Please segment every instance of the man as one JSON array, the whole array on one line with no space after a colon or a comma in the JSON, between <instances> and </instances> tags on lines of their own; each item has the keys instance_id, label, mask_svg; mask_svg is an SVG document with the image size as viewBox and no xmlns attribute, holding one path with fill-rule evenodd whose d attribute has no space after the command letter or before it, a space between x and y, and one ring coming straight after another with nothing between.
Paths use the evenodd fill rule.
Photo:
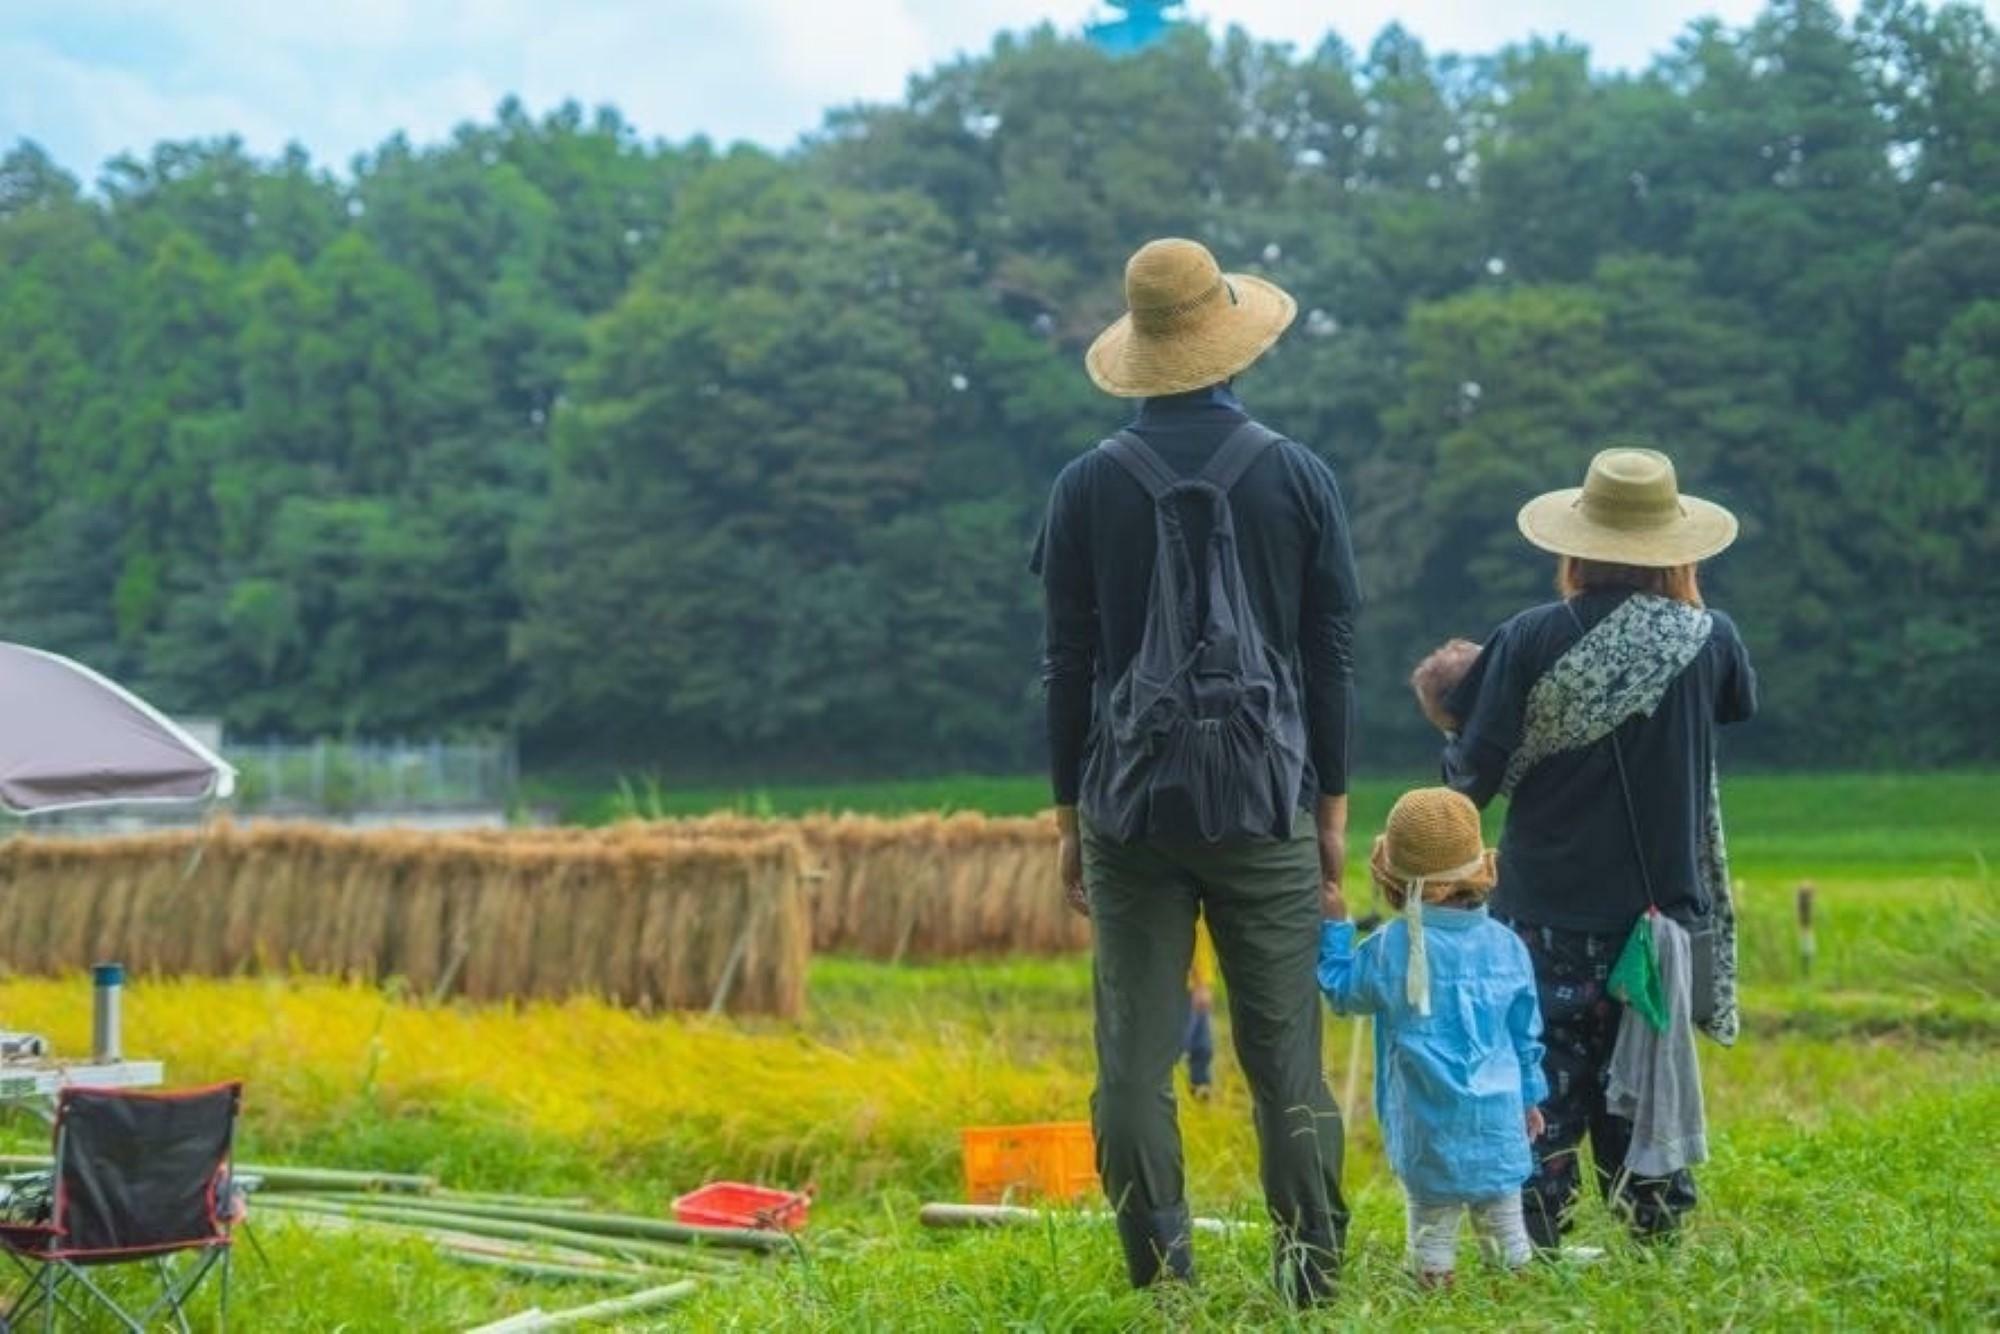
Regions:
<instances>
[{"instance_id":1,"label":"man","mask_svg":"<svg viewBox=\"0 0 2000 1334\"><path fill-rule=\"evenodd\" d=\"M1314 977L1322 885L1338 885L1345 857L1348 739L1352 717L1351 620L1358 598L1344 509L1331 469L1310 451L1253 423L1230 382L1275 342L1296 314L1293 299L1262 278L1221 272L1210 252L1193 241L1167 238L1142 247L1126 266L1127 313L1090 347L1085 365L1101 390L1142 401L1129 429L1069 465L1056 481L1034 565L1044 580L1047 620L1045 679L1053 787L1062 829L1059 876L1072 907L1093 918L1095 1031L1099 1071L1092 1112L1100 1167L1134 1285L1192 1277L1190 1225L1172 1080L1186 1025L1186 987L1197 916L1206 917L1227 985L1235 1045L1253 1097L1266 1201L1276 1227L1278 1284L1295 1302L1312 1303L1331 1292L1348 1217L1339 1189L1343 1128L1321 1069L1321 1013Z\"/></svg>"}]
</instances>

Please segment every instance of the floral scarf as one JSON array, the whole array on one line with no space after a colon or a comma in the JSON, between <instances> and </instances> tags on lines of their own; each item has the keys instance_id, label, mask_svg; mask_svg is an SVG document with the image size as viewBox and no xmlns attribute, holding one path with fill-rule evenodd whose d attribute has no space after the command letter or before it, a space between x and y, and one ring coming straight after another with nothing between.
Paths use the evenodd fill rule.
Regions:
<instances>
[{"instance_id":1,"label":"floral scarf","mask_svg":"<svg viewBox=\"0 0 2000 1334\"><path fill-rule=\"evenodd\" d=\"M1707 611L1666 598L1635 593L1588 631L1535 682L1527 697L1522 741L1512 756L1500 790L1509 796L1527 773L1549 756L1595 744L1632 716L1651 716L1667 690L1709 641L1714 619ZM1711 909L1716 1007L1701 1030L1725 1046L1738 1037L1736 922L1730 885L1716 773L1711 766L1706 806L1697 849L1697 864Z\"/></svg>"}]
</instances>

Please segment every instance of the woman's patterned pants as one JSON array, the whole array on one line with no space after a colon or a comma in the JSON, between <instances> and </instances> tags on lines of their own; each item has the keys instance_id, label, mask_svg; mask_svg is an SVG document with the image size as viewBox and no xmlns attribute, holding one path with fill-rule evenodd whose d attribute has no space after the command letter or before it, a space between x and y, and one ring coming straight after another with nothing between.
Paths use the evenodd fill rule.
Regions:
<instances>
[{"instance_id":1,"label":"woman's patterned pants","mask_svg":"<svg viewBox=\"0 0 2000 1334\"><path fill-rule=\"evenodd\" d=\"M1606 982L1629 933L1598 934L1506 921L1527 946L1534 967L1543 1022L1544 1070L1551 1093L1542 1106L1547 1129L1535 1145L1536 1167L1522 1193L1528 1232L1538 1248L1555 1248L1580 1191L1582 1142L1589 1138L1598 1187L1604 1198L1641 1240L1671 1236L1697 1201L1692 1174L1684 1169L1665 1177L1635 1177L1622 1169L1632 1130L1630 1120L1606 1112L1605 1081L1624 1006L1608 994Z\"/></svg>"}]
</instances>

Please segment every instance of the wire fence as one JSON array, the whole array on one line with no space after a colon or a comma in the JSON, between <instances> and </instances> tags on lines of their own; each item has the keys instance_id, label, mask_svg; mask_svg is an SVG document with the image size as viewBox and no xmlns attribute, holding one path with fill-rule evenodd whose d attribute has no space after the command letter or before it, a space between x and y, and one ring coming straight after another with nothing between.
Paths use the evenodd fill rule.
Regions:
<instances>
[{"instance_id":1,"label":"wire fence","mask_svg":"<svg viewBox=\"0 0 2000 1334\"><path fill-rule=\"evenodd\" d=\"M359 811L445 811L506 808L513 802L518 784L518 755L511 740L469 742L323 741L308 743L227 743L223 756L239 770L234 808L245 813L314 812L338 815Z\"/></svg>"}]
</instances>

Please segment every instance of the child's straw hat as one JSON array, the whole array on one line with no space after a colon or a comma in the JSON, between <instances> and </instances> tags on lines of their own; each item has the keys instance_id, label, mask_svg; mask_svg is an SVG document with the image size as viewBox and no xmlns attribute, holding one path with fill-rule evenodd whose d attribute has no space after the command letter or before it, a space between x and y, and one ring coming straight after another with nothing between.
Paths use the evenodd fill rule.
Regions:
<instances>
[{"instance_id":1,"label":"child's straw hat","mask_svg":"<svg viewBox=\"0 0 2000 1334\"><path fill-rule=\"evenodd\" d=\"M1149 397L1193 391L1226 381L1246 368L1277 341L1296 315L1296 301L1276 285L1250 274L1223 273L1210 250L1193 240L1168 238L1149 242L1129 259L1124 277L1128 312L1103 332L1086 352L1086 367L1097 387L1117 397Z\"/></svg>"},{"instance_id":2,"label":"child's straw hat","mask_svg":"<svg viewBox=\"0 0 2000 1334\"><path fill-rule=\"evenodd\" d=\"M1443 901L1470 889L1481 893L1492 888L1497 879L1493 852L1484 847L1478 811L1466 797L1446 787L1417 789L1404 794L1392 809L1384 832L1375 842L1370 865L1378 880L1404 892L1403 915L1407 930L1408 958L1405 986L1407 1002L1418 1014L1428 1016L1432 1010L1424 919L1426 903Z\"/></svg>"},{"instance_id":3,"label":"child's straw hat","mask_svg":"<svg viewBox=\"0 0 2000 1334\"><path fill-rule=\"evenodd\" d=\"M1494 853L1484 846L1479 813L1471 801L1447 787L1415 789L1404 794L1391 810L1384 832L1375 842L1370 866L1380 880L1416 891L1428 902L1440 902L1466 890L1489 891L1497 881Z\"/></svg>"}]
</instances>

